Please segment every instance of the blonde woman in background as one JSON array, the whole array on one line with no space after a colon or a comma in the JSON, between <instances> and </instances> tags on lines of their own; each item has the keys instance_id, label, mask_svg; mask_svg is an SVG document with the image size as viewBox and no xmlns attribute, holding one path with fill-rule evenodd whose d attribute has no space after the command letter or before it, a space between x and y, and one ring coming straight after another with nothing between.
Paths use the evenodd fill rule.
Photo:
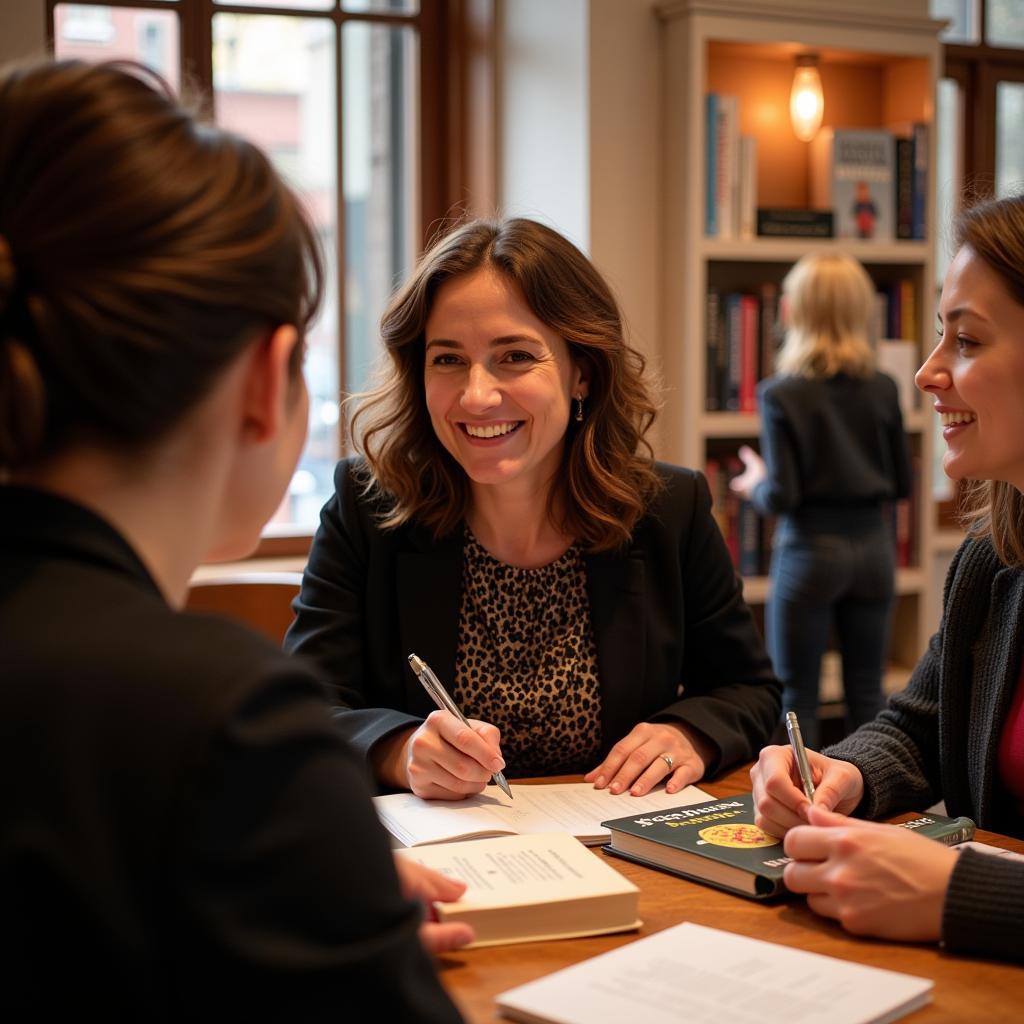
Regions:
<instances>
[{"instance_id":1,"label":"blonde woman in background","mask_svg":"<svg viewBox=\"0 0 1024 1024\"><path fill-rule=\"evenodd\" d=\"M776 362L776 375L759 384L762 457L746 446L739 451L746 469L731 485L763 515L779 516L771 565L772 589L766 611L767 642L774 666L784 684L783 711L797 711L809 746L819 744L818 702L820 665L833 625L840 650L849 726L856 727L874 718L882 704L882 678L894 585L895 551L887 506L909 493L909 467L896 384L876 369L871 340L875 305L873 284L857 260L838 253L804 256L783 281L787 332Z\"/></svg>"}]
</instances>

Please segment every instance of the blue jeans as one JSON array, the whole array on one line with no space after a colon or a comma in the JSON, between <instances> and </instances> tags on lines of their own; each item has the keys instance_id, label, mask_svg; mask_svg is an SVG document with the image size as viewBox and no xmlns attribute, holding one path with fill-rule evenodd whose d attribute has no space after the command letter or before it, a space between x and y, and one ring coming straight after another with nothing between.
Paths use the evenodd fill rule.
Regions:
<instances>
[{"instance_id":1,"label":"blue jeans","mask_svg":"<svg viewBox=\"0 0 1024 1024\"><path fill-rule=\"evenodd\" d=\"M818 750L820 744L818 713L821 658L828 644L830 627L834 625L841 659L848 729L872 720L883 705L882 684L894 591L895 556L892 532L878 509L859 509L823 516L780 519L771 564L772 591L766 609L767 644L776 672L784 684L783 712L796 711L806 745Z\"/></svg>"}]
</instances>

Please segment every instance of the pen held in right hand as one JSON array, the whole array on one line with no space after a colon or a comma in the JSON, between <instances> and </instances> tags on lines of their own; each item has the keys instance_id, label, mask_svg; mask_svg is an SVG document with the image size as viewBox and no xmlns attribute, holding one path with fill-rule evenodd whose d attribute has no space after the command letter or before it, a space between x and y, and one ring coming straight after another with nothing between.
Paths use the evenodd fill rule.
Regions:
<instances>
[{"instance_id":1,"label":"pen held in right hand","mask_svg":"<svg viewBox=\"0 0 1024 1024\"><path fill-rule=\"evenodd\" d=\"M413 653L408 656L409 664L426 691L438 708L460 727L454 731L444 718L438 719L440 732L453 748L474 761L492 774L492 781L497 785L512 799L512 792L503 774L504 764L497 741L498 732L495 728L484 723L471 723L463 714L426 662ZM445 766L456 780L475 773L469 771L459 771L459 764ZM486 744L485 731L494 733L493 745ZM435 713L428 720L437 718ZM494 747L488 751L487 746Z\"/></svg>"},{"instance_id":2,"label":"pen held in right hand","mask_svg":"<svg viewBox=\"0 0 1024 1024\"><path fill-rule=\"evenodd\" d=\"M786 727L802 789L808 800L813 803L815 791L812 772L796 714L791 711L786 713L785 720Z\"/></svg>"}]
</instances>

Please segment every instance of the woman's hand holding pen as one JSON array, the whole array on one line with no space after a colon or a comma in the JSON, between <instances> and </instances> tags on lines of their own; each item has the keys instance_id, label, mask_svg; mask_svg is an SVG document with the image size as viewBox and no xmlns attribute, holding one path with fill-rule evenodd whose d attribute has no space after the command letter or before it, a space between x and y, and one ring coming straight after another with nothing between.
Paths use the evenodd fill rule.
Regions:
<instances>
[{"instance_id":1,"label":"woman's hand holding pen","mask_svg":"<svg viewBox=\"0 0 1024 1024\"><path fill-rule=\"evenodd\" d=\"M750 772L754 802L756 824L765 831L777 836L784 836L791 828L807 823L810 804L802 788L792 747L788 746L765 746ZM858 805L863 795L863 779L859 770L850 763L827 757L813 750L806 750L815 786L814 805L846 815Z\"/></svg>"},{"instance_id":2,"label":"woman's hand holding pen","mask_svg":"<svg viewBox=\"0 0 1024 1024\"><path fill-rule=\"evenodd\" d=\"M468 727L449 712L439 710L431 713L419 728L399 734L382 742L377 768L379 776L399 788L408 789L422 798L456 800L481 792L490 781L493 774L504 769L505 763L500 751L500 732L495 726L470 718Z\"/></svg>"},{"instance_id":3,"label":"woman's hand holding pen","mask_svg":"<svg viewBox=\"0 0 1024 1024\"><path fill-rule=\"evenodd\" d=\"M673 793L701 779L715 752L711 744L703 735L680 722L645 723L637 725L621 740L614 745L603 762L584 776L585 781L594 783L596 789L608 788L616 794L628 791L635 796L644 795L660 782L666 782L666 792Z\"/></svg>"}]
</instances>

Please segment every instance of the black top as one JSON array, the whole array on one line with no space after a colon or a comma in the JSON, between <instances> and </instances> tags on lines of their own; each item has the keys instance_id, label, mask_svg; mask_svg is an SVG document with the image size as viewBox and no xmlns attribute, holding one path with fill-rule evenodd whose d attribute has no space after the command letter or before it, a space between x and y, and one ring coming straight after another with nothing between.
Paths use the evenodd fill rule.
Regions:
<instances>
[{"instance_id":1,"label":"black top","mask_svg":"<svg viewBox=\"0 0 1024 1024\"><path fill-rule=\"evenodd\" d=\"M365 770L336 733L319 681L300 660L288 659L257 635L225 620L171 611L136 555L111 527L83 508L29 489L0 488L0 640L3 710L0 722L0 890L4 1008L44 1020L99 1014L104 1020L339 1020L459 1020L418 941L419 910L399 893L390 849L370 804Z\"/></svg>"},{"instance_id":2,"label":"black top","mask_svg":"<svg viewBox=\"0 0 1024 1024\"><path fill-rule=\"evenodd\" d=\"M641 721L672 717L691 724L711 739L718 751L708 774L754 757L773 730L779 712L780 689L710 507L710 495L702 475L662 464L665 487L635 529L631 544L618 551L584 555L589 603L599 669L603 753ZM412 651L427 661L444 686L452 689L456 659L463 566L464 530L438 541L416 523L382 531L351 461L344 460L335 472L336 493L325 506L295 606L298 615L285 640L286 648L315 658L333 684L341 729L365 755L378 740L399 729L417 724L435 708L405 660ZM574 766L578 772L597 766L588 762ZM517 768L510 764L505 775L514 776Z\"/></svg>"},{"instance_id":3,"label":"black top","mask_svg":"<svg viewBox=\"0 0 1024 1024\"><path fill-rule=\"evenodd\" d=\"M967 815L983 828L1024 839L1024 815L999 780L996 752L1019 680L1024 652L1024 572L1001 564L988 540L967 539L955 556L946 579L943 620L904 691L891 696L888 707L878 717L823 753L855 764L862 773L866 793L856 813L874 819L905 811L921 811L942 798L950 815ZM1024 961L1024 862L965 850L956 864L944 907L942 939L949 950Z\"/></svg>"},{"instance_id":4,"label":"black top","mask_svg":"<svg viewBox=\"0 0 1024 1024\"><path fill-rule=\"evenodd\" d=\"M910 491L910 469L896 384L889 376L877 371L865 379L840 374L826 379L776 375L758 385L758 401L761 414L761 453L766 463L767 478L754 489L751 500L759 513L767 515L790 514L821 508L835 507L846 509L877 506L885 501L907 497Z\"/></svg>"}]
</instances>

